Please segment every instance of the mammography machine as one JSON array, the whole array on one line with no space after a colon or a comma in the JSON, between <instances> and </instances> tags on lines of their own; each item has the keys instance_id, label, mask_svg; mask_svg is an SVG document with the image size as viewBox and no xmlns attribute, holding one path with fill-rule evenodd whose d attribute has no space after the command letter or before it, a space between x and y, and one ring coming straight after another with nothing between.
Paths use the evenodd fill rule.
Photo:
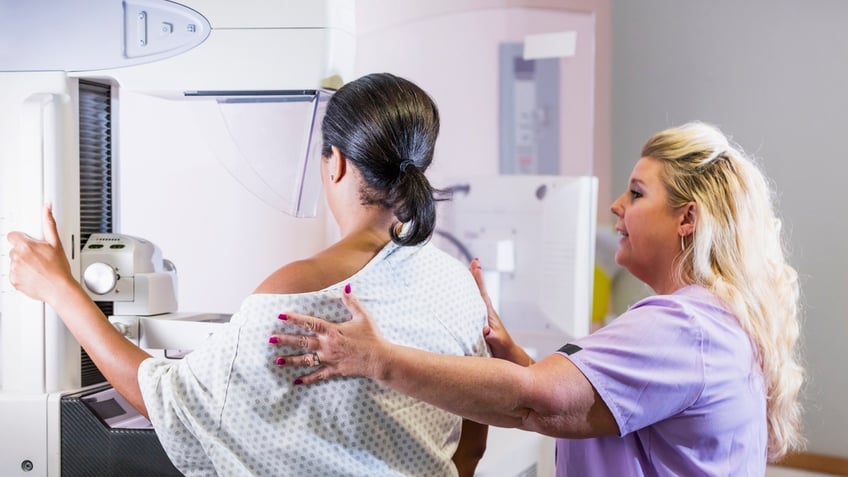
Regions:
<instances>
[{"instance_id":1,"label":"mammography machine","mask_svg":"<svg viewBox=\"0 0 848 477\"><path fill-rule=\"evenodd\" d=\"M588 335L590 327L595 246L597 178L588 176L574 177L547 175L500 175L487 177L472 177L455 180L452 200L444 204L440 214L437 234L449 241L443 248L457 253L464 262L478 257L482 264L488 292L495 307L512 335L536 359L553 352L568 340Z\"/></svg>"},{"instance_id":2,"label":"mammography machine","mask_svg":"<svg viewBox=\"0 0 848 477\"><path fill-rule=\"evenodd\" d=\"M52 201L59 232L74 273L120 331L143 347L170 353L190 350L204 333L186 332L187 327L209 330L227 317L213 314L176 314L176 270L151 243L116 231L114 169L120 165L114 142L122 92L142 93L196 104L196 119L185 126L205 128L211 136L227 138L228 166L240 182L273 207L299 217L315 214L320 194L314 158L320 118L331 89L352 74L354 46L354 2L346 0L251 0L240 2L208 0L95 0L0 1L0 252L0 450L0 475L171 475L173 471L150 430L114 431L105 426L118 414L119 398L85 399L92 392L108 391L102 376L51 309L10 288L7 233L13 229L41 237L41 208ZM269 120L286 127L267 132ZM259 159L250 153L259 149L267 154ZM238 139L240 131L252 134L248 140Z\"/></svg>"},{"instance_id":3,"label":"mammography machine","mask_svg":"<svg viewBox=\"0 0 848 477\"><path fill-rule=\"evenodd\" d=\"M467 263L475 257L480 259L489 296L510 334L535 359L543 359L571 340L588 334L591 320L596 226L597 178L589 176L523 175L499 175L459 178L452 181L453 198L440 206L437 238L439 246ZM490 427L486 452L475 475L481 477L553 475L554 440L535 433Z\"/></svg>"}]
</instances>

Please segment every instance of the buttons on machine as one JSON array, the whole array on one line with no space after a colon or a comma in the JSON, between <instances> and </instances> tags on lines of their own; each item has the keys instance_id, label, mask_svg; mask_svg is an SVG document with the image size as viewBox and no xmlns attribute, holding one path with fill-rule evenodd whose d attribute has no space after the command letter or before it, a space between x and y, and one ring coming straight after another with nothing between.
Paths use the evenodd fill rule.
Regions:
<instances>
[{"instance_id":1,"label":"buttons on machine","mask_svg":"<svg viewBox=\"0 0 848 477\"><path fill-rule=\"evenodd\" d=\"M150 2L128 0L124 2L125 8L125 37L124 52L127 58L141 57L161 54L167 52L187 49L197 45L207 37L211 28L207 20L197 12L178 4L170 2L163 2L159 4L154 4Z\"/></svg>"}]
</instances>

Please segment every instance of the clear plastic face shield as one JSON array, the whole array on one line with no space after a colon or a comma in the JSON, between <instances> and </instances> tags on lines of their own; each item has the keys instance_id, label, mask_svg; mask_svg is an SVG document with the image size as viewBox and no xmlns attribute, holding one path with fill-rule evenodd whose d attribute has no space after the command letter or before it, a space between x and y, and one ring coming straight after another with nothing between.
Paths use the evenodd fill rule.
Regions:
<instances>
[{"instance_id":1,"label":"clear plastic face shield","mask_svg":"<svg viewBox=\"0 0 848 477\"><path fill-rule=\"evenodd\" d=\"M292 91L242 92L207 92L191 94L193 117L205 140L209 141L210 148L232 176L258 198L275 209L296 217L315 217L321 197L320 167L322 139L321 127L327 103L333 92L328 90L298 90Z\"/></svg>"}]
</instances>

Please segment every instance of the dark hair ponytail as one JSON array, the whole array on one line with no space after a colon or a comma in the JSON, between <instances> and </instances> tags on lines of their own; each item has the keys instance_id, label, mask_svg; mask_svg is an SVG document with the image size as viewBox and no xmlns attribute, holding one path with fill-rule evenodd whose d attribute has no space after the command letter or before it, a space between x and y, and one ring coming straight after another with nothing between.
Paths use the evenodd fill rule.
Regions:
<instances>
[{"instance_id":1,"label":"dark hair ponytail","mask_svg":"<svg viewBox=\"0 0 848 477\"><path fill-rule=\"evenodd\" d=\"M435 143L439 130L439 114L435 103L420 87L405 79L386 73L367 75L343 86L330 98L322 125L323 137L322 155L330 156L332 146L336 147L358 168L366 183L360 193L363 205L378 205L392 210L405 229L401 232L399 223L390 229L391 240L401 245L417 245L429 239L435 227L435 209L436 193L424 173L432 161Z\"/></svg>"},{"instance_id":2,"label":"dark hair ponytail","mask_svg":"<svg viewBox=\"0 0 848 477\"><path fill-rule=\"evenodd\" d=\"M394 205L394 211L396 216L401 223L407 224L402 236L397 227L393 227L390 232L391 237L394 242L403 245L414 245L428 240L432 234L435 226L436 214L434 190L422 171L413 166L408 166L406 171L402 171L397 185L391 195L394 196L391 201Z\"/></svg>"}]
</instances>

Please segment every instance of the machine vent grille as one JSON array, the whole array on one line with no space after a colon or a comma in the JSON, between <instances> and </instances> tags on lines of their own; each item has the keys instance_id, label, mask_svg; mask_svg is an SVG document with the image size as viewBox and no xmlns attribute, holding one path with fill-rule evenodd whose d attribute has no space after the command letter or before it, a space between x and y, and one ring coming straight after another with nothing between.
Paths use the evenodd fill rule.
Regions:
<instances>
[{"instance_id":1,"label":"machine vent grille","mask_svg":"<svg viewBox=\"0 0 848 477\"><path fill-rule=\"evenodd\" d=\"M112 149L113 142L111 91L110 85L80 80L79 85L80 205L80 249L84 246L92 233L112 233L113 227ZM85 386L106 381L102 374L95 366L86 352L81 350L82 365L81 374L81 384ZM112 314L112 303L99 302L98 305L107 317Z\"/></svg>"},{"instance_id":2,"label":"machine vent grille","mask_svg":"<svg viewBox=\"0 0 848 477\"><path fill-rule=\"evenodd\" d=\"M85 244L92 233L108 233L113 231L112 210L112 123L111 86L80 80L79 85L80 163L80 186L81 208L80 215L81 247Z\"/></svg>"}]
</instances>

